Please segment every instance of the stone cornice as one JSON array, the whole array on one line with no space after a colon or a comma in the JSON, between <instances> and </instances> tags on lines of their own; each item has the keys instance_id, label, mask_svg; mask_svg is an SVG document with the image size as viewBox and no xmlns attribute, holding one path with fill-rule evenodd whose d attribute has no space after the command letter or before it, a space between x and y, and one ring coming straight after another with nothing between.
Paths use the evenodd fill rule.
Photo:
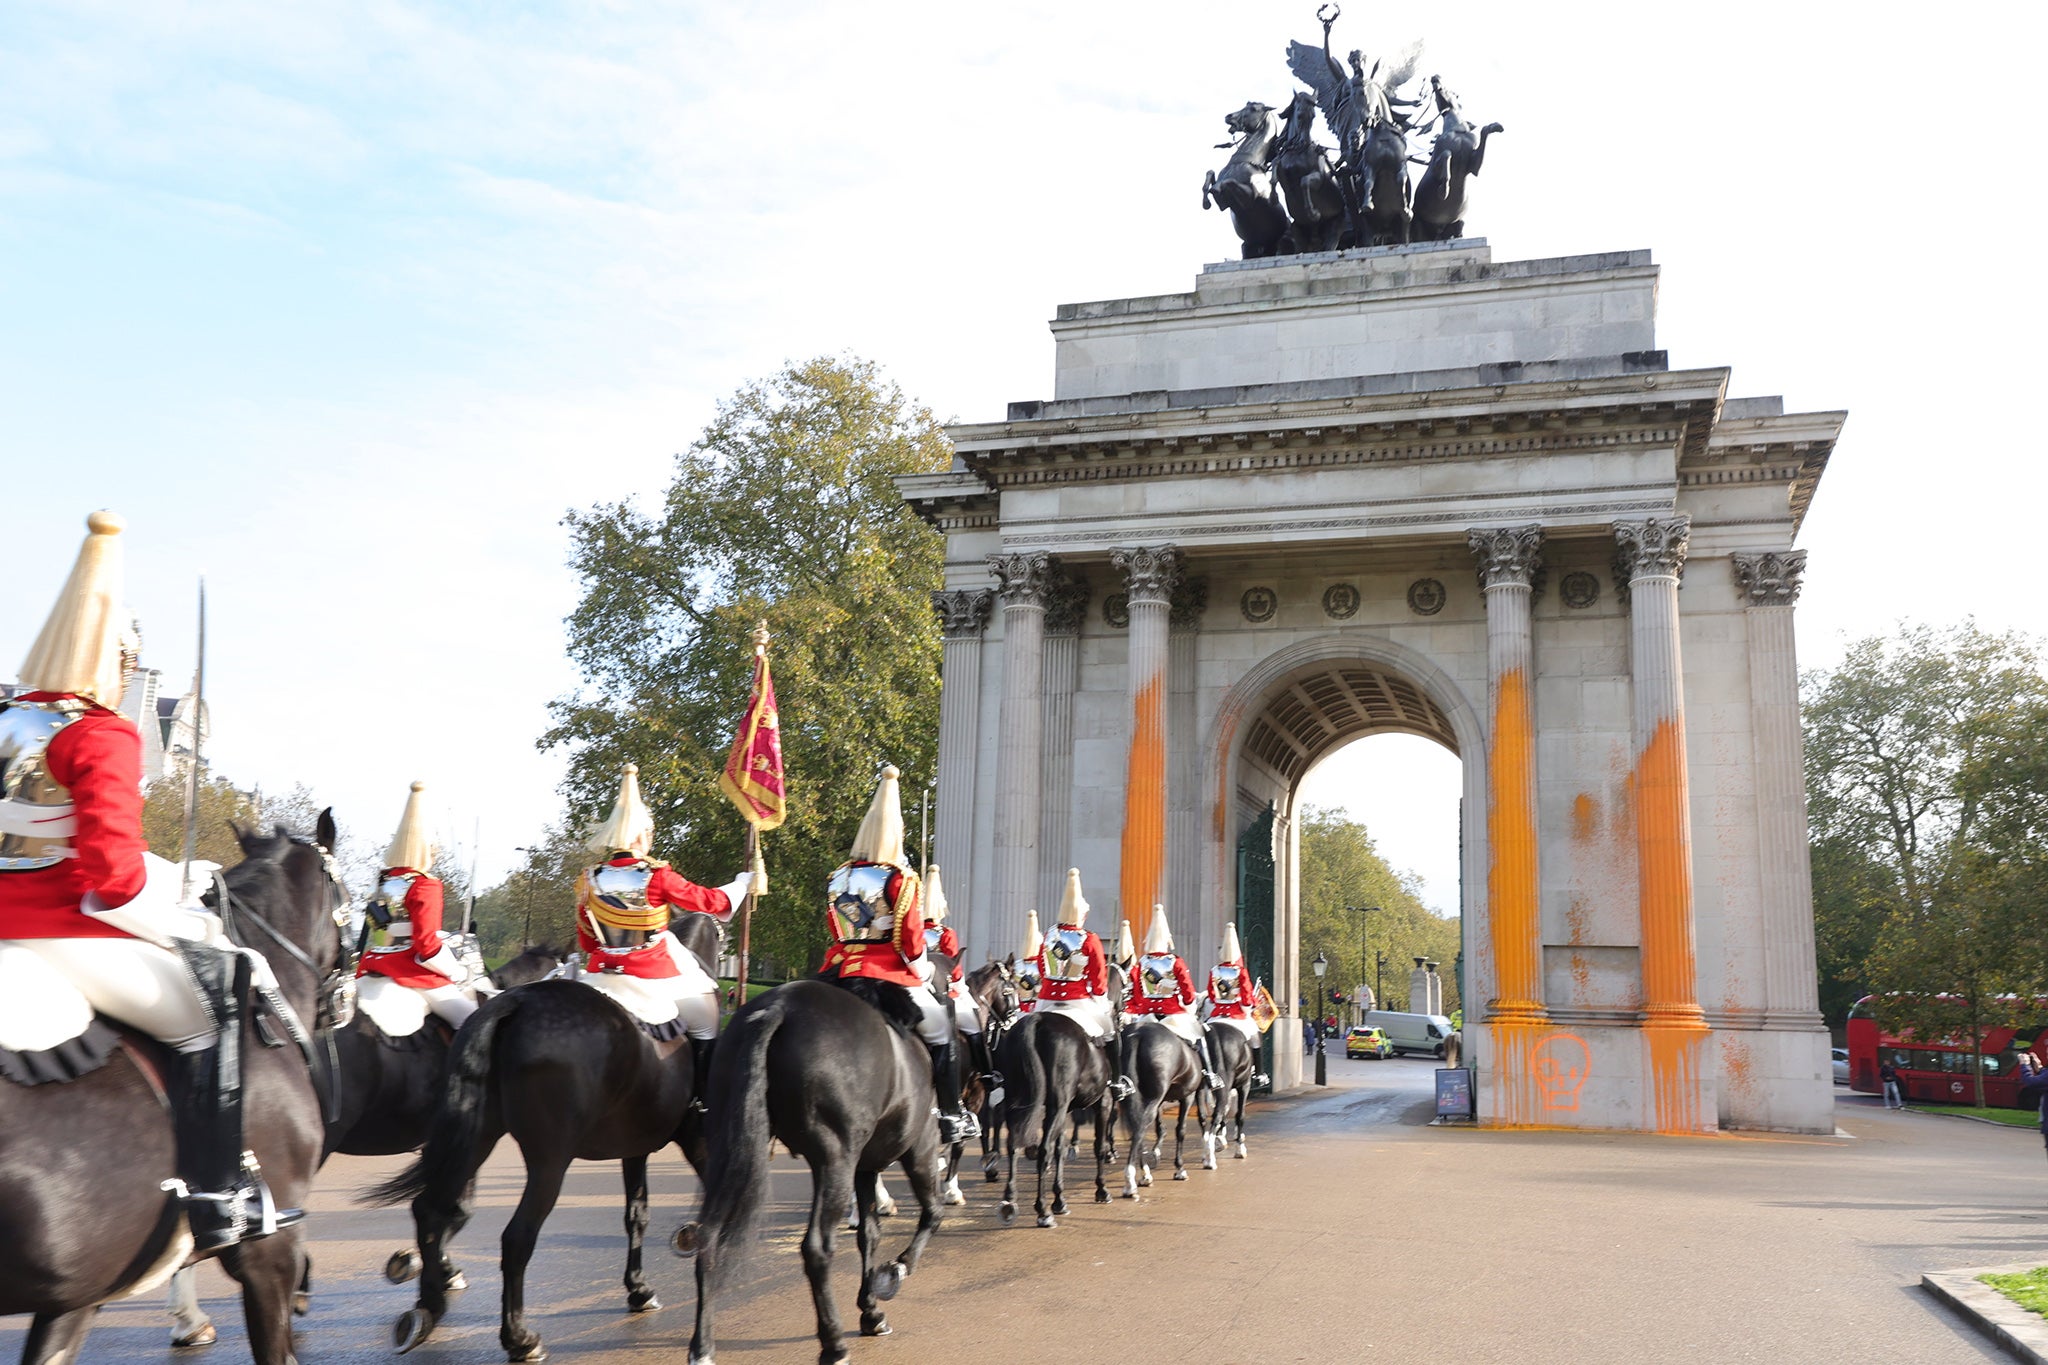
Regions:
<instances>
[{"instance_id":1,"label":"stone cornice","mask_svg":"<svg viewBox=\"0 0 2048 1365\"><path fill-rule=\"evenodd\" d=\"M1680 464L1679 487L1704 487L1734 483L1781 483L1789 485L1788 500L1794 534L1799 529L1847 417L1846 411L1833 411L1734 418L1717 423L1703 451L1689 454Z\"/></svg>"}]
</instances>

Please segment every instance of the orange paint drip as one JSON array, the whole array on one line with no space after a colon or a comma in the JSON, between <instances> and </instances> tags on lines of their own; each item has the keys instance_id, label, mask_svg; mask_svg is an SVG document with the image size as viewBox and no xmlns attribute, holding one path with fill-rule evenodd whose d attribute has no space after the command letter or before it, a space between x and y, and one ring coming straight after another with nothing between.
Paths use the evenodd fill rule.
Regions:
<instances>
[{"instance_id":1,"label":"orange paint drip","mask_svg":"<svg viewBox=\"0 0 2048 1365\"><path fill-rule=\"evenodd\" d=\"M1545 1022L1513 1019L1496 1021L1490 1025L1494 1045L1489 1056L1495 1067L1493 1079L1494 1110L1489 1126L1502 1127L1548 1126L1553 1120L1545 1120L1541 1093L1535 1076L1534 1055L1539 1037L1549 1029Z\"/></svg>"},{"instance_id":2,"label":"orange paint drip","mask_svg":"<svg viewBox=\"0 0 2048 1365\"><path fill-rule=\"evenodd\" d=\"M1693 940L1693 895L1686 765L1682 727L1675 718L1660 720L1639 759L1633 783L1639 871L1639 907L1642 935L1642 963L1648 1014L1651 1022L1690 1023L1698 1020L1696 955Z\"/></svg>"},{"instance_id":3,"label":"orange paint drip","mask_svg":"<svg viewBox=\"0 0 2048 1365\"><path fill-rule=\"evenodd\" d=\"M1140 943L1148 931L1153 905L1160 899L1166 820L1166 762L1164 738L1162 679L1157 673L1143 684L1136 697L1127 775L1125 819L1121 850L1120 886L1122 915L1131 920Z\"/></svg>"},{"instance_id":4,"label":"orange paint drip","mask_svg":"<svg viewBox=\"0 0 2048 1365\"><path fill-rule=\"evenodd\" d=\"M1653 1113L1651 1117L1653 1130L1661 1134L1683 1134L1709 1131L1700 1109L1700 1058L1708 1031L1705 1023L1650 1023L1642 1031L1649 1051Z\"/></svg>"},{"instance_id":5,"label":"orange paint drip","mask_svg":"<svg viewBox=\"0 0 2048 1365\"><path fill-rule=\"evenodd\" d=\"M1488 880L1489 924L1498 993L1492 1017L1495 1021L1541 1020L1538 903L1533 724L1526 680L1520 668L1505 672L1497 682L1489 771L1488 835L1491 858Z\"/></svg>"}]
</instances>

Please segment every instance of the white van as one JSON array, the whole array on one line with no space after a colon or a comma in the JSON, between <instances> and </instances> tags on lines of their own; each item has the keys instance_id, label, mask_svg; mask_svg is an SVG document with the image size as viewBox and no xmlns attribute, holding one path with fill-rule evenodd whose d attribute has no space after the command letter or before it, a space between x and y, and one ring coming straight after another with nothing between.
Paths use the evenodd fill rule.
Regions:
<instances>
[{"instance_id":1,"label":"white van","mask_svg":"<svg viewBox=\"0 0 2048 1365\"><path fill-rule=\"evenodd\" d=\"M1414 1013L1374 1010L1366 1012L1362 1024L1381 1028L1395 1048L1396 1054L1423 1053L1440 1058L1444 1057L1447 1043L1453 1032L1451 1021L1445 1016Z\"/></svg>"}]
</instances>

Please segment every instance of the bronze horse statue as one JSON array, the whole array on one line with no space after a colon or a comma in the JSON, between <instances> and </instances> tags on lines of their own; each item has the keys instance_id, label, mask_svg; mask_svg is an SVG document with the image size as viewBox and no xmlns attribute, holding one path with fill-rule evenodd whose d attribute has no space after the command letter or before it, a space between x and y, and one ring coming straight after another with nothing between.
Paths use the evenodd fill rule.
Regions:
<instances>
[{"instance_id":1,"label":"bronze horse statue","mask_svg":"<svg viewBox=\"0 0 2048 1365\"><path fill-rule=\"evenodd\" d=\"M1286 250L1293 252L1324 252L1342 248L1348 220L1343 193L1330 152L1316 141L1313 132L1316 110L1313 94L1298 91L1284 112L1285 128L1272 164L1291 222Z\"/></svg>"},{"instance_id":2,"label":"bronze horse statue","mask_svg":"<svg viewBox=\"0 0 2048 1365\"><path fill-rule=\"evenodd\" d=\"M1490 135L1504 131L1503 125L1494 121L1475 132L1462 115L1456 95L1443 85L1440 75L1430 77L1440 125L1429 160L1413 195L1414 237L1426 241L1446 241L1462 237L1467 200L1467 180L1481 172Z\"/></svg>"},{"instance_id":3,"label":"bronze horse statue","mask_svg":"<svg viewBox=\"0 0 2048 1365\"><path fill-rule=\"evenodd\" d=\"M1281 129L1280 117L1272 107L1253 100L1225 118L1227 129L1236 136L1234 150L1222 172L1208 172L1203 187L1203 208L1218 207L1229 213L1247 260L1277 255L1289 228L1288 213L1282 202L1272 170L1274 151ZM1234 146L1228 141L1218 147Z\"/></svg>"}]
</instances>

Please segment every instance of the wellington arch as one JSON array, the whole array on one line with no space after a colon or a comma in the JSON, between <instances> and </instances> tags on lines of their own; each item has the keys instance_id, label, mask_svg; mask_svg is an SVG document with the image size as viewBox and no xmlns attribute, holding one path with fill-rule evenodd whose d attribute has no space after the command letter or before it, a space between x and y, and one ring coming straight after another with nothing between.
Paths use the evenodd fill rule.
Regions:
<instances>
[{"instance_id":1,"label":"wellington arch","mask_svg":"<svg viewBox=\"0 0 2048 1365\"><path fill-rule=\"evenodd\" d=\"M936 844L969 955L1013 951L1029 910L1051 911L1066 867L1080 868L1100 932L1165 905L1183 954L1204 970L1232 920L1286 1016L1301 993L1296 812L1299 779L1328 752L1371 733L1420 734L1459 755L1464 779L1460 835L1467 1047L1483 1124L1688 1132L1728 1128L1833 1131L1828 1037L1818 1016L1793 622L1805 560L1795 539L1845 415L1787 413L1779 399L1731 397L1728 368L1671 369L1654 333L1658 269L1644 251L1497 263L1483 239L1209 265L1187 293L1061 306L1052 399L1011 404L1004 420L952 426L953 469L899 480L904 498L946 536L946 587L934 597L945 635ZM1271 1049L1278 1086L1299 1082L1298 1048Z\"/></svg>"}]
</instances>

